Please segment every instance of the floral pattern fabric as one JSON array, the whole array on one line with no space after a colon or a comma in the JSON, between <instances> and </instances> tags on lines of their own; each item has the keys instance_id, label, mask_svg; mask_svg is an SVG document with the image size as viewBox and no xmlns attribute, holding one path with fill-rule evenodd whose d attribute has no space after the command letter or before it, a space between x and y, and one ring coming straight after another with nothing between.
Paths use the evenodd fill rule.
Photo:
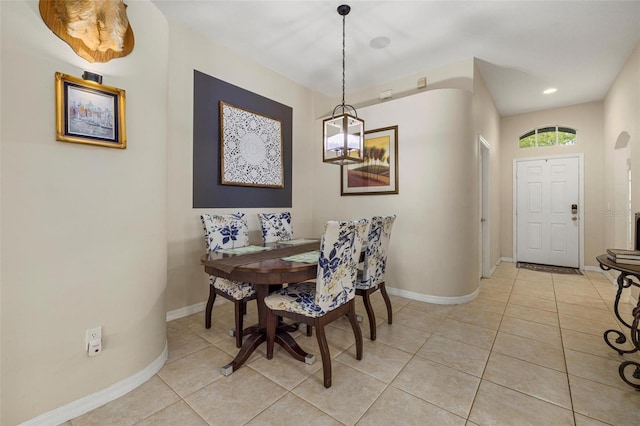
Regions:
<instances>
[{"instance_id":1,"label":"floral pattern fabric","mask_svg":"<svg viewBox=\"0 0 640 426\"><path fill-rule=\"evenodd\" d=\"M202 214L201 219L204 226L206 247L208 251L217 251L221 249L226 249L246 246L249 240L248 233L248 227L243 213L235 213L227 215L218 215ZM227 279L219 277L209 276L210 284L237 300L252 296L256 293L252 284Z\"/></svg>"},{"instance_id":2,"label":"floral pattern fabric","mask_svg":"<svg viewBox=\"0 0 640 426\"><path fill-rule=\"evenodd\" d=\"M281 213L259 213L258 216L260 223L264 242L266 243L278 241L293 240L293 232L291 220L291 212L283 212Z\"/></svg>"},{"instance_id":3,"label":"floral pattern fabric","mask_svg":"<svg viewBox=\"0 0 640 426\"><path fill-rule=\"evenodd\" d=\"M223 278L210 276L210 283L217 289L222 291L237 300L240 300L245 298L250 297L256 294L254 287L250 283L246 283L237 281L230 280Z\"/></svg>"},{"instance_id":4,"label":"floral pattern fabric","mask_svg":"<svg viewBox=\"0 0 640 426\"><path fill-rule=\"evenodd\" d=\"M249 241L248 230L248 226L243 213L235 213L226 215L218 215L202 214L201 219L204 226L206 247L208 251L216 251L220 249L224 249L247 246Z\"/></svg>"},{"instance_id":5,"label":"floral pattern fabric","mask_svg":"<svg viewBox=\"0 0 640 426\"><path fill-rule=\"evenodd\" d=\"M397 216L393 215L394 216L382 217L377 216L372 218L368 234L367 243L363 265L363 270L358 272L358 279L356 284L356 288L361 289L367 289L376 287L385 280L387 253L387 249L389 242L392 226Z\"/></svg>"},{"instance_id":6,"label":"floral pattern fabric","mask_svg":"<svg viewBox=\"0 0 640 426\"><path fill-rule=\"evenodd\" d=\"M268 296L265 300L266 305L272 310L283 310L297 313L311 317L319 317L351 300L355 295L355 285L359 255L364 242L369 221L365 219L353 221L330 221L326 224L324 234L322 238L318 263L316 283L308 282L291 285Z\"/></svg>"}]
</instances>

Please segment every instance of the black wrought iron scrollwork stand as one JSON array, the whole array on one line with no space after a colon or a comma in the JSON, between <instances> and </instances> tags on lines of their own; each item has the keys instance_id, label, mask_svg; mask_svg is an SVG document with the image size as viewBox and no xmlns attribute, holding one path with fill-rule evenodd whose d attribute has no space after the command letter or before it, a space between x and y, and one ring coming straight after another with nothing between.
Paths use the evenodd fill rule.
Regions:
<instances>
[{"instance_id":1,"label":"black wrought iron scrollwork stand","mask_svg":"<svg viewBox=\"0 0 640 426\"><path fill-rule=\"evenodd\" d=\"M618 330L611 329L604 332L604 339L608 346L617 351L619 355L630 354L640 351L640 333L639 329L640 317L640 298L635 308L632 311L633 319L631 325L621 317L619 310L619 303L621 296L623 290L632 286L640 287L640 267L634 267L630 265L618 264L609 260L605 254L597 258L601 268L606 271L613 270L620 272L617 281L618 287L614 304L614 310L616 317L621 324L630 329L630 339L633 346L630 350L622 347L627 341L625 334ZM640 363L635 361L628 360L621 363L619 367L619 374L623 381L640 392ZM630 277L635 277L639 282L633 281Z\"/></svg>"}]
</instances>

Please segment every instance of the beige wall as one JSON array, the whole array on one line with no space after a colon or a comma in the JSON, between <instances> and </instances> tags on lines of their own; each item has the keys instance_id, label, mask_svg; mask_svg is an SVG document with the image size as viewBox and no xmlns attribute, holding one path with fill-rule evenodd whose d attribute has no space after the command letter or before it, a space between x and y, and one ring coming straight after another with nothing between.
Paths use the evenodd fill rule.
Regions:
<instances>
[{"instance_id":1,"label":"beige wall","mask_svg":"<svg viewBox=\"0 0 640 426\"><path fill-rule=\"evenodd\" d=\"M474 58L470 58L411 75L402 77L392 81L384 82L372 87L357 91L348 93L346 97L346 103L354 105L358 108L392 101L403 97L410 96L426 91L444 88L453 88L472 92L474 88ZM321 116L330 115L333 107L341 101L338 97L327 102L316 102L316 109ZM392 90L393 97L389 99L379 100L380 92ZM427 85L426 89L417 89L417 80L423 77L427 79ZM336 80L336 89L340 83Z\"/></svg>"},{"instance_id":2,"label":"beige wall","mask_svg":"<svg viewBox=\"0 0 640 426\"><path fill-rule=\"evenodd\" d=\"M371 129L398 125L399 195L340 196L340 168L315 160L313 176L317 177L313 194L314 230L320 233L323 222L330 219L344 219L393 214L397 215L390 244L387 277L387 285L398 291L410 292L415 297L445 302L473 294L478 285L478 249L477 208L473 194L478 194L476 144L471 122L471 93L460 90L443 89L423 92L415 95L359 109L357 114L365 120L366 128ZM321 141L322 119L315 123L315 143L320 147Z\"/></svg>"},{"instance_id":3,"label":"beige wall","mask_svg":"<svg viewBox=\"0 0 640 426\"><path fill-rule=\"evenodd\" d=\"M127 13L134 29L136 46L131 56L104 64L89 64L49 30L40 17L37 2L2 2L1 7L1 158L2 188L1 331L2 425L15 425L104 389L144 369L162 355L166 342L165 327L167 154L165 129L167 97L166 90L168 38L166 20L149 1L129 2ZM79 77L85 69L104 75L104 84L126 89L128 149L121 150L55 141L54 73L58 71ZM102 325L104 349L98 357L88 358L85 348L85 329Z\"/></svg>"},{"instance_id":4,"label":"beige wall","mask_svg":"<svg viewBox=\"0 0 640 426\"><path fill-rule=\"evenodd\" d=\"M635 48L609 91L604 101L604 147L603 151L604 165L604 206L606 210L604 229L604 239L601 251L607 248L616 247L624 247L626 243L624 232L627 215L640 211L640 150L640 42ZM625 166L624 161L627 157L631 158L632 180L632 204L630 212L622 199L626 193L626 184L624 180L624 173L620 173ZM625 131L628 136L627 148L615 150L616 141ZM638 291L635 287L632 292L637 301Z\"/></svg>"},{"instance_id":5,"label":"beige wall","mask_svg":"<svg viewBox=\"0 0 640 426\"><path fill-rule=\"evenodd\" d=\"M623 228L628 215L640 210L640 171L634 166L640 163L640 44L638 44L628 59L604 100L604 179L605 207L610 214L606 215L604 242L605 247L623 247L626 243L624 232L620 236L619 227ZM630 151L632 162L632 211L630 212L617 196L616 191L622 190L626 195L626 183L620 179L620 169L625 168L624 161L621 165L619 159L627 159ZM616 149L616 143L620 135L625 133L629 135L626 148Z\"/></svg>"},{"instance_id":6,"label":"beige wall","mask_svg":"<svg viewBox=\"0 0 640 426\"><path fill-rule=\"evenodd\" d=\"M473 110L473 119L475 134L483 137L490 146L489 155L489 215L490 253L489 262L492 269L499 262L502 255L501 246L501 212L500 207L501 197L500 184L501 168L500 157L501 153L500 116L493 100L477 67L474 62L473 91L474 95Z\"/></svg>"},{"instance_id":7,"label":"beige wall","mask_svg":"<svg viewBox=\"0 0 640 426\"><path fill-rule=\"evenodd\" d=\"M168 88L169 92L168 137L168 259L167 312L190 307L205 301L208 293L208 280L199 261L205 250L204 235L199 215L203 213L226 213L238 211L238 209L192 209L193 119L193 75L194 69L293 108L293 172L292 207L272 208L267 211L292 211L294 234L301 237L312 235L312 197L314 178L308 172L320 157L320 146L314 144L314 120L312 107L313 101L312 92L269 70L216 45L176 23L170 23L169 70ZM260 208L240 210L246 214L250 230L250 241L255 242L262 241L256 213L266 211Z\"/></svg>"},{"instance_id":8,"label":"beige wall","mask_svg":"<svg viewBox=\"0 0 640 426\"><path fill-rule=\"evenodd\" d=\"M413 178L416 172L411 164L412 155L400 156L400 180L401 196L340 197L339 168L321 163L321 121L314 121L332 107L334 101L300 86L207 40L176 23L170 22L169 95L170 99L168 129L169 140L168 189L168 262L167 309L171 317L199 310L207 297L208 281L198 261L204 249L203 232L199 217L202 212L227 213L239 209L192 209L192 112L193 68L197 70L292 107L294 115L293 160L293 207L270 210L292 210L295 234L301 236L319 235L326 220L344 217L347 212L354 217L396 212L403 217L396 222L393 240L402 241L416 234L400 222L416 220L415 204L411 194L421 182ZM440 110L431 106L428 112L411 106L413 99L421 96L424 91L413 96L387 101L365 108L358 108L358 114L366 114L371 107L390 108L393 124L402 122L400 140L402 151L412 128L411 119L432 124L440 122L455 129L453 137L458 137L458 132L473 134L471 128L452 124L447 112L439 122ZM390 279L401 289L413 291L426 296L459 296L471 294L477 288L477 279L461 278L453 285L444 279L412 286L409 272L404 272L402 279ZM471 59L427 73L432 81L472 88L473 63ZM468 149L462 157L474 163L471 169L465 168L472 175L474 185L477 178L477 149L474 135L463 145L452 145L458 149ZM248 216L251 240L259 242L260 236L256 213L265 209L242 209ZM474 205L478 198L469 198L468 194L478 194L474 186L474 191L462 193L458 205ZM443 201L429 191L422 191L419 196L434 206ZM356 101L367 104L367 96L377 96L377 92L369 91L354 95ZM384 126L383 120L371 121L365 117L367 129ZM472 238L473 247L477 247L477 227L464 240L467 245ZM429 161L440 164L437 150L429 153ZM406 113L396 110L398 102L408 105ZM470 264L476 269L478 256L475 252ZM377 207L373 208L362 207L363 202ZM469 272L463 269L454 273L463 275ZM443 207L437 214L448 215ZM429 235L427 226L421 233ZM394 268L390 260L390 276ZM468 207L476 213L478 207ZM434 265L442 263L434 258ZM350 93L346 100L352 101ZM385 209L377 208L382 203Z\"/></svg>"},{"instance_id":9,"label":"beige wall","mask_svg":"<svg viewBox=\"0 0 640 426\"><path fill-rule=\"evenodd\" d=\"M193 69L198 70L293 108L293 207L272 210L292 210L297 236L319 235L325 220L386 214L398 214L391 242L388 278L390 288L427 300L445 302L473 296L478 287L478 134L491 144L491 218L494 225L511 220L511 190L505 191L505 175L511 174L513 153L504 146L518 128L558 122L602 136L601 104L596 104L508 118L509 124L500 126L500 118L472 58L347 95L347 101L357 105L369 128L399 125L399 195L340 197L339 168L320 162L321 119L337 102L312 92L173 23L168 24L149 1L130 2L128 11L137 42L132 55L104 64L88 64L49 31L40 18L36 1L0 3L2 26L2 146L0 152L2 186L1 223L2 407L1 424L15 424L89 395L138 372L159 356L165 343L165 313L198 309L206 298L208 281L198 262L205 246L199 216L202 212L225 213L238 209L192 209ZM84 69L105 74L105 83L126 89L128 148L124 151L62 143L54 141L53 74L56 70L79 76ZM511 253L511 224L491 228L491 263ZM83 350L85 328L104 325L105 351L97 358L88 358ZM263 209L246 209L253 242L260 239L256 214ZM597 169L592 164L594 135L585 154L586 171ZM427 76L428 90L415 90L416 79ZM394 99L379 101L378 92L393 89ZM594 224L591 239L603 238ZM591 194L590 203L603 202Z\"/></svg>"},{"instance_id":10,"label":"beige wall","mask_svg":"<svg viewBox=\"0 0 640 426\"><path fill-rule=\"evenodd\" d=\"M597 266L596 256L602 253L603 241L603 219L604 215L603 192L603 176L604 171L602 158L603 140L603 106L601 101L567 107L516 115L502 118L501 127L501 220L502 224L501 235L502 256L509 258L513 258L513 161L517 158L536 157L576 153L584 153L584 190L585 194L584 207L584 258L585 266ZM533 128L547 125L562 125L577 129L577 144L573 146L564 146L530 149L519 149L519 137Z\"/></svg>"},{"instance_id":11,"label":"beige wall","mask_svg":"<svg viewBox=\"0 0 640 426\"><path fill-rule=\"evenodd\" d=\"M2 220L3 203L1 193L2 195L1 189L3 185L2 175L3 177L2 169L3 157L2 153L3 151L0 146L0 376L2 373L2 364L3 366L2 355L2 335L3 335L1 326L2 322L2 279L3 275L2 262L2 246L1 242L3 241ZM0 422L3 417L3 410L2 408L3 404L1 378L0 381ZM3 139L2 127L3 127L1 118L2 116L2 105L0 100L0 143ZM0 99L3 97L2 92L3 70L0 65ZM2 25L2 7L0 7L0 25ZM1 34L1 27L0 30L0 35ZM0 55L1 57L1 50Z\"/></svg>"}]
</instances>

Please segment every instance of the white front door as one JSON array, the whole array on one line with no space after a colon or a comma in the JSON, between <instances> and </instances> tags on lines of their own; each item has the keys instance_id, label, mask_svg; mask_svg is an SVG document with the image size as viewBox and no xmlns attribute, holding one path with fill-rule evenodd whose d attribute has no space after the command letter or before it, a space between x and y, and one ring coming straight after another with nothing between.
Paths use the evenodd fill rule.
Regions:
<instances>
[{"instance_id":1,"label":"white front door","mask_svg":"<svg viewBox=\"0 0 640 426\"><path fill-rule=\"evenodd\" d=\"M516 172L516 209L517 233L516 261L579 268L579 212L581 207L579 197L579 157L574 157L555 158L517 161Z\"/></svg>"}]
</instances>

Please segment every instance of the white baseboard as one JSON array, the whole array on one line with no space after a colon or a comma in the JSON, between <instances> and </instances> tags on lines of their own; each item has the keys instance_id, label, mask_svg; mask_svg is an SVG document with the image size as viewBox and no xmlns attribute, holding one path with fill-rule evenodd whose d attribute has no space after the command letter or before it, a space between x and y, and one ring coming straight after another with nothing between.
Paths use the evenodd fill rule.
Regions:
<instances>
[{"instance_id":1,"label":"white baseboard","mask_svg":"<svg viewBox=\"0 0 640 426\"><path fill-rule=\"evenodd\" d=\"M514 263L514 259L510 257L502 257L501 260L502 261L513 263Z\"/></svg>"},{"instance_id":2,"label":"white baseboard","mask_svg":"<svg viewBox=\"0 0 640 426\"><path fill-rule=\"evenodd\" d=\"M476 298L480 290L479 287L471 294L457 297L446 297L427 295L390 287L386 287L389 294L404 297L410 299L429 303L440 304L460 304L472 301Z\"/></svg>"},{"instance_id":3,"label":"white baseboard","mask_svg":"<svg viewBox=\"0 0 640 426\"><path fill-rule=\"evenodd\" d=\"M195 314L204 311L206 306L206 302L201 302L196 304L167 312L166 317L167 322L184 317Z\"/></svg>"},{"instance_id":4,"label":"white baseboard","mask_svg":"<svg viewBox=\"0 0 640 426\"><path fill-rule=\"evenodd\" d=\"M166 361L168 356L168 347L166 342L163 352L150 364L142 370L135 374L107 388L87 396L22 423L21 426L50 425L58 425L101 406L118 398L140 386L156 374L162 367ZM196 313L203 312L206 306L206 302L202 302L193 305L167 312L166 317L166 322L188 316ZM215 305L227 303L223 298L217 298Z\"/></svg>"},{"instance_id":5,"label":"white baseboard","mask_svg":"<svg viewBox=\"0 0 640 426\"><path fill-rule=\"evenodd\" d=\"M493 274L499 265L501 264L502 260L503 259L499 258L494 265L489 271L488 277L485 278L489 278L493 275ZM484 278L486 277L482 277Z\"/></svg>"},{"instance_id":6,"label":"white baseboard","mask_svg":"<svg viewBox=\"0 0 640 426\"><path fill-rule=\"evenodd\" d=\"M617 286L617 276L612 275L610 271L604 271L600 270L600 272L602 272L604 276L610 280L613 285Z\"/></svg>"},{"instance_id":7,"label":"white baseboard","mask_svg":"<svg viewBox=\"0 0 640 426\"><path fill-rule=\"evenodd\" d=\"M205 311L206 306L206 302L201 302L199 303L181 308L167 312L166 317L167 322L184 317ZM214 306L218 306L225 303L230 303L229 301L221 297L217 297Z\"/></svg>"},{"instance_id":8,"label":"white baseboard","mask_svg":"<svg viewBox=\"0 0 640 426\"><path fill-rule=\"evenodd\" d=\"M166 362L168 355L168 346L166 341L164 348L161 354L146 367L133 375L114 384L104 389L31 419L21 424L23 426L46 425L58 425L68 421L116 399L122 396L138 387L154 376L162 367Z\"/></svg>"},{"instance_id":9,"label":"white baseboard","mask_svg":"<svg viewBox=\"0 0 640 426\"><path fill-rule=\"evenodd\" d=\"M604 273L606 271L604 271L598 266L585 266L583 270L587 271L596 272L600 272Z\"/></svg>"},{"instance_id":10,"label":"white baseboard","mask_svg":"<svg viewBox=\"0 0 640 426\"><path fill-rule=\"evenodd\" d=\"M610 281L612 285L618 288L618 284L617 280L620 274L612 274L612 270L607 271L603 271L599 268L597 269L602 272L605 277ZM626 302L632 307L638 306L640 295L639 295L637 300L634 296L630 291L625 301L625 296L621 296L621 303Z\"/></svg>"}]
</instances>

